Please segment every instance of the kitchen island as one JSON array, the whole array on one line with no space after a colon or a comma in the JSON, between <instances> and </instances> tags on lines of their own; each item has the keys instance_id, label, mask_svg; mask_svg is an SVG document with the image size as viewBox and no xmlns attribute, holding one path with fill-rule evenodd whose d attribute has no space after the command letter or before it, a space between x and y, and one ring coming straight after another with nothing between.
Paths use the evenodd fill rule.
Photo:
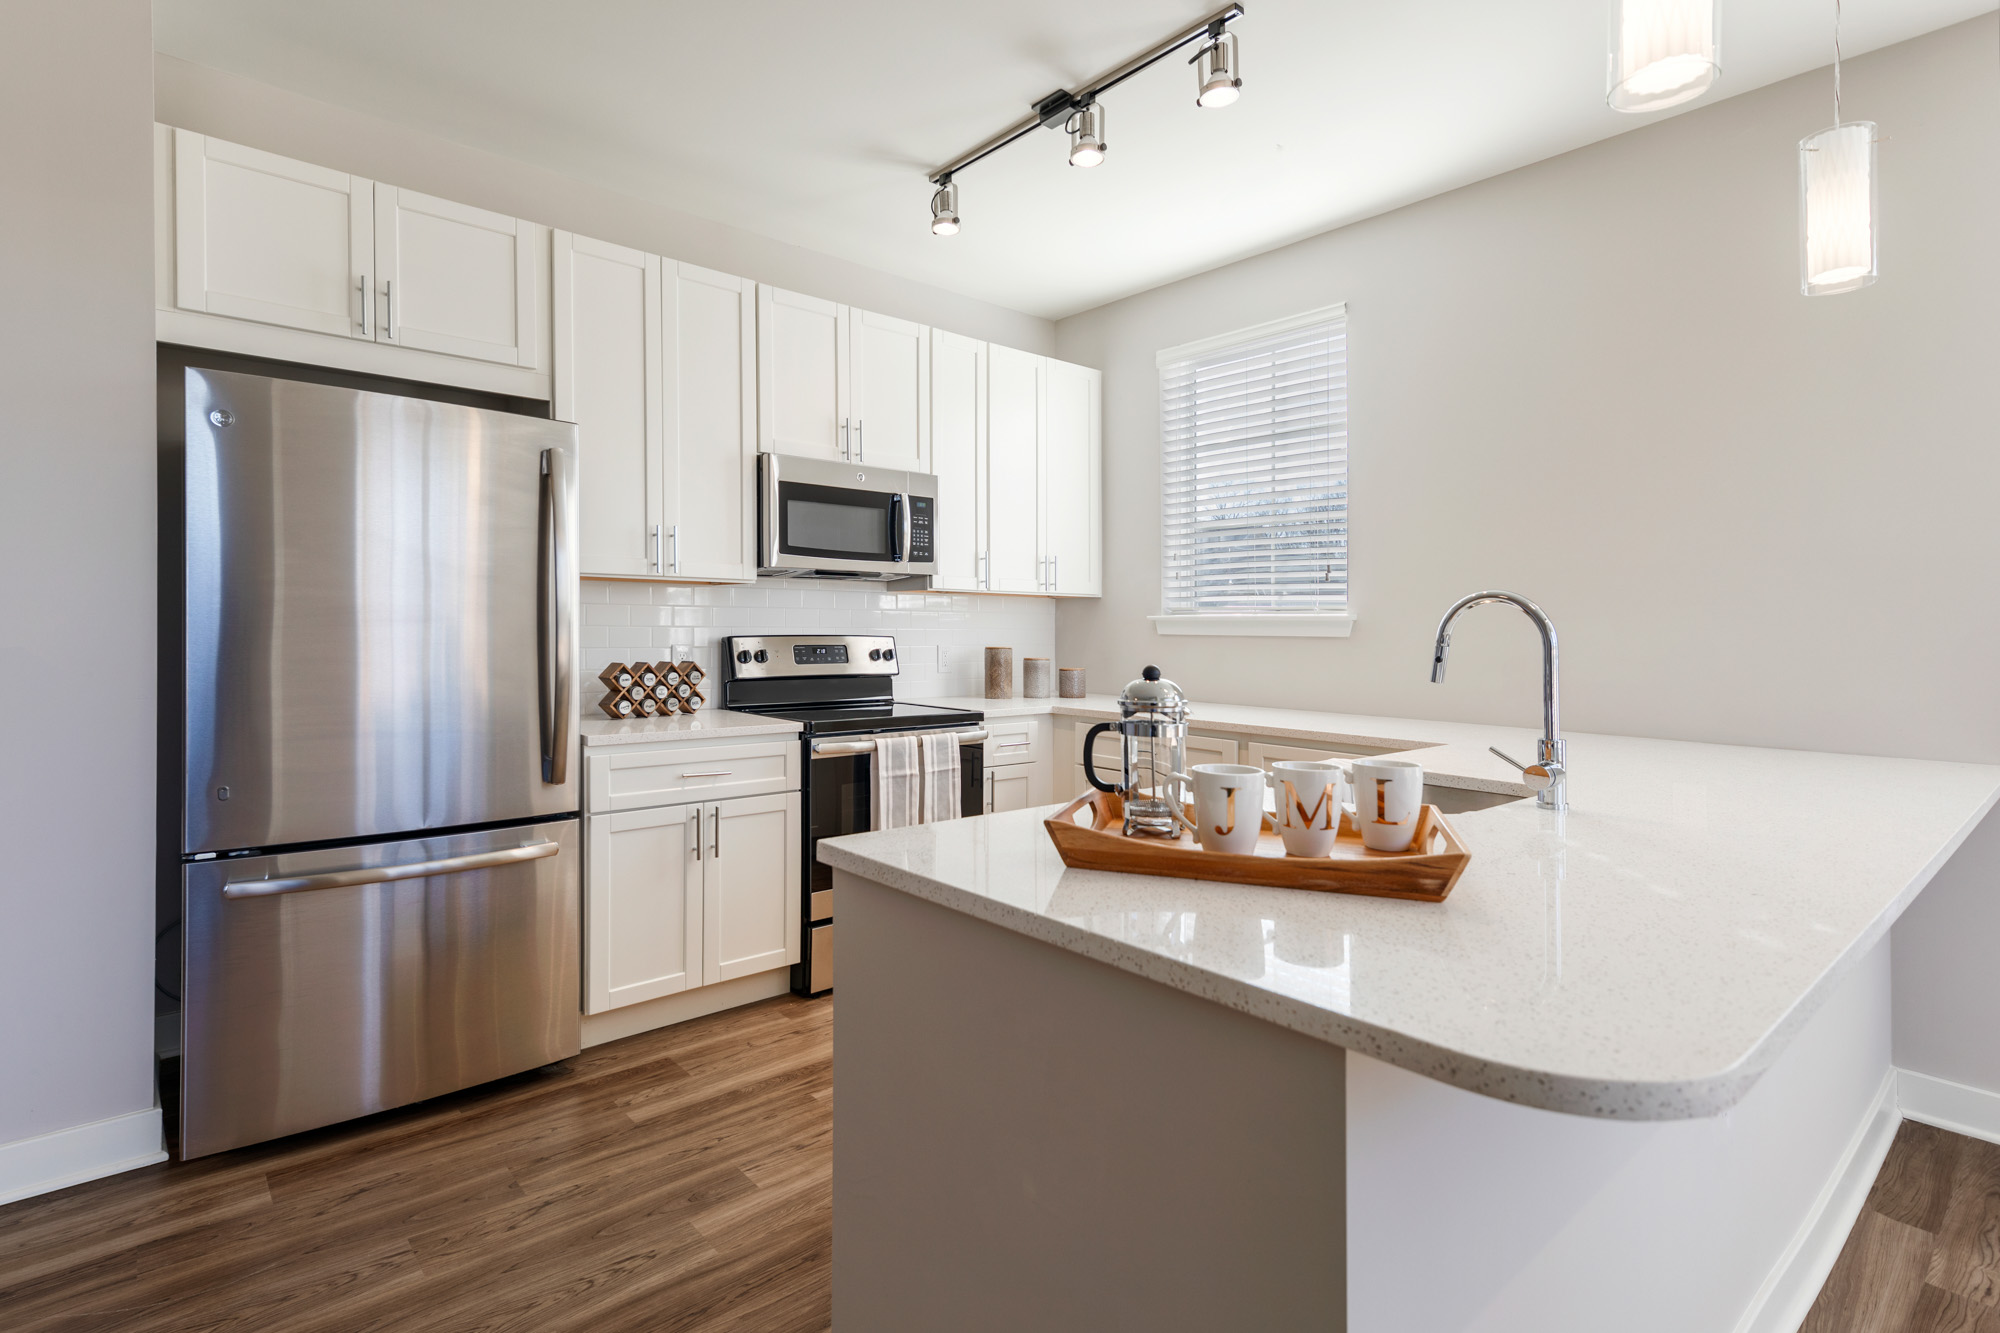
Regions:
<instances>
[{"instance_id":1,"label":"kitchen island","mask_svg":"<svg viewBox=\"0 0 2000 1333\"><path fill-rule=\"evenodd\" d=\"M853 1328L1792 1328L1816 1287L1812 1227L1845 1229L1843 1185L1885 1148L1895 1120L1888 1094L1888 927L2000 797L2000 768L1577 735L1571 737L1572 810L1559 816L1522 801L1451 816L1474 861L1442 905L1066 870L1034 810L822 843L847 927L837 1034L842 1084L835 1140L835 1318ZM1235 709L1229 726L1286 725L1294 738L1401 738L1443 785L1505 784L1485 745L1520 751L1521 733L1483 726Z\"/></svg>"}]
</instances>

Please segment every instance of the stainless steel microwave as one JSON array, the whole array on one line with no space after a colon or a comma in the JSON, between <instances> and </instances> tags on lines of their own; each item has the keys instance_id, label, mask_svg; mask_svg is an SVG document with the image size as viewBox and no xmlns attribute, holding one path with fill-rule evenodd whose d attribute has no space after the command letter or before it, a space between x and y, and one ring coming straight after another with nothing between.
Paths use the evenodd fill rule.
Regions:
<instances>
[{"instance_id":1,"label":"stainless steel microwave","mask_svg":"<svg viewBox=\"0 0 2000 1333\"><path fill-rule=\"evenodd\" d=\"M934 476L860 464L766 453L759 455L759 574L768 577L825 577L893 580L935 573L934 528L937 517L937 484Z\"/></svg>"}]
</instances>

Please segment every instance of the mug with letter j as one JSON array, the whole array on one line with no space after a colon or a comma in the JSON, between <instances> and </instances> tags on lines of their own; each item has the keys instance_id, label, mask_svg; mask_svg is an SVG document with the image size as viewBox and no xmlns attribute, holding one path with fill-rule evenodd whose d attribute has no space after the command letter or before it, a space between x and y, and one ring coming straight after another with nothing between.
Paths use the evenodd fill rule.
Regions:
<instances>
[{"instance_id":1,"label":"mug with letter j","mask_svg":"<svg viewBox=\"0 0 2000 1333\"><path fill-rule=\"evenodd\" d=\"M1260 836L1264 812L1265 772L1259 767L1231 764L1205 764L1192 766L1190 777L1194 790L1197 839L1206 851L1239 854L1254 854Z\"/></svg>"},{"instance_id":2,"label":"mug with letter j","mask_svg":"<svg viewBox=\"0 0 2000 1333\"><path fill-rule=\"evenodd\" d=\"M1410 847L1423 801L1423 768L1417 763L1400 760L1373 759L1353 761L1351 768L1355 822L1367 849L1401 853Z\"/></svg>"}]
</instances>

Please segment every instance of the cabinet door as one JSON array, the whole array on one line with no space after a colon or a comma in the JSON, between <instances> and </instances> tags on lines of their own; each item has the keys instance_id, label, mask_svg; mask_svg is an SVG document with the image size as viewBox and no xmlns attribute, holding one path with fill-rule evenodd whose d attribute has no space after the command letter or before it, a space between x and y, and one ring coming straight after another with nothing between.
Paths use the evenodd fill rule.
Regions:
<instances>
[{"instance_id":1,"label":"cabinet door","mask_svg":"<svg viewBox=\"0 0 2000 1333\"><path fill-rule=\"evenodd\" d=\"M761 451L837 460L847 458L850 449L849 430L848 307L827 301L762 285L758 290L758 438Z\"/></svg>"},{"instance_id":2,"label":"cabinet door","mask_svg":"<svg viewBox=\"0 0 2000 1333\"><path fill-rule=\"evenodd\" d=\"M174 303L178 308L345 337L370 337L368 301L374 184L366 179L176 129Z\"/></svg>"},{"instance_id":3,"label":"cabinet door","mask_svg":"<svg viewBox=\"0 0 2000 1333\"><path fill-rule=\"evenodd\" d=\"M1028 768L988 770L987 775L987 813L1001 813L1028 808L1032 803L1032 770Z\"/></svg>"},{"instance_id":4,"label":"cabinet door","mask_svg":"<svg viewBox=\"0 0 2000 1333\"><path fill-rule=\"evenodd\" d=\"M539 286L545 269L536 247L548 247L547 228L522 220L387 185L375 189L375 244L379 305L377 339L402 346L522 367L543 366L538 343Z\"/></svg>"},{"instance_id":5,"label":"cabinet door","mask_svg":"<svg viewBox=\"0 0 2000 1333\"><path fill-rule=\"evenodd\" d=\"M579 567L585 575L640 576L660 573L664 451L660 347L662 330L660 260L638 251L557 231L553 243L555 338L554 410L557 418L579 425Z\"/></svg>"},{"instance_id":6,"label":"cabinet door","mask_svg":"<svg viewBox=\"0 0 2000 1333\"><path fill-rule=\"evenodd\" d=\"M1234 764L1238 762L1238 743L1232 739L1205 736L1189 735L1186 739L1186 757L1189 765L1202 764Z\"/></svg>"},{"instance_id":7,"label":"cabinet door","mask_svg":"<svg viewBox=\"0 0 2000 1333\"><path fill-rule=\"evenodd\" d=\"M666 263L664 277L667 451L668 573L712 582L755 579L756 357L754 283L687 264Z\"/></svg>"},{"instance_id":8,"label":"cabinet door","mask_svg":"<svg viewBox=\"0 0 2000 1333\"><path fill-rule=\"evenodd\" d=\"M854 462L917 472L930 472L929 381L930 344L927 326L864 311L850 310L849 321L852 410L852 457Z\"/></svg>"},{"instance_id":9,"label":"cabinet door","mask_svg":"<svg viewBox=\"0 0 2000 1333\"><path fill-rule=\"evenodd\" d=\"M1044 357L997 345L988 346L988 466L987 471L988 585L993 591L1025 593L1043 592L1039 536Z\"/></svg>"},{"instance_id":10,"label":"cabinet door","mask_svg":"<svg viewBox=\"0 0 2000 1333\"><path fill-rule=\"evenodd\" d=\"M667 995L701 984L701 950L704 906L701 853L697 840L703 806L692 805L588 816L585 873L585 1013L595 1013Z\"/></svg>"},{"instance_id":11,"label":"cabinet door","mask_svg":"<svg viewBox=\"0 0 2000 1333\"><path fill-rule=\"evenodd\" d=\"M937 573L933 576L933 588L954 591L978 591L983 585L986 528L985 481L987 450L986 343L935 328L931 332L930 373L931 458L939 489L935 524Z\"/></svg>"},{"instance_id":12,"label":"cabinet door","mask_svg":"<svg viewBox=\"0 0 2000 1333\"><path fill-rule=\"evenodd\" d=\"M1046 362L1044 468L1043 472L1045 565L1048 590L1062 596L1101 596L1101 372L1052 359Z\"/></svg>"},{"instance_id":13,"label":"cabinet door","mask_svg":"<svg viewBox=\"0 0 2000 1333\"><path fill-rule=\"evenodd\" d=\"M711 984L799 962L801 819L800 795L793 792L714 803L703 807L709 831L705 859L705 918L704 981Z\"/></svg>"}]
</instances>

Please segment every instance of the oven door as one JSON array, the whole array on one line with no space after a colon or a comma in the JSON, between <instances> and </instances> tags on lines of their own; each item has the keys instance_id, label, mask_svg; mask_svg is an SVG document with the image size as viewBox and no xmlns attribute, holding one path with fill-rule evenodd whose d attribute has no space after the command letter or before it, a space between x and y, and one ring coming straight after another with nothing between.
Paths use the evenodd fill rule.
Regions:
<instances>
[{"instance_id":1,"label":"oven door","mask_svg":"<svg viewBox=\"0 0 2000 1333\"><path fill-rule=\"evenodd\" d=\"M867 831L872 827L872 753L812 755L809 742L803 878L808 890L802 897L802 958L792 969L793 990L804 995L821 995L832 989L832 928L834 913L833 870L816 859L818 840ZM983 741L960 744L960 802L962 818L983 813Z\"/></svg>"},{"instance_id":2,"label":"oven door","mask_svg":"<svg viewBox=\"0 0 2000 1333\"><path fill-rule=\"evenodd\" d=\"M825 574L893 579L934 573L935 481L919 474L770 454L760 455L760 573L782 575Z\"/></svg>"}]
</instances>

